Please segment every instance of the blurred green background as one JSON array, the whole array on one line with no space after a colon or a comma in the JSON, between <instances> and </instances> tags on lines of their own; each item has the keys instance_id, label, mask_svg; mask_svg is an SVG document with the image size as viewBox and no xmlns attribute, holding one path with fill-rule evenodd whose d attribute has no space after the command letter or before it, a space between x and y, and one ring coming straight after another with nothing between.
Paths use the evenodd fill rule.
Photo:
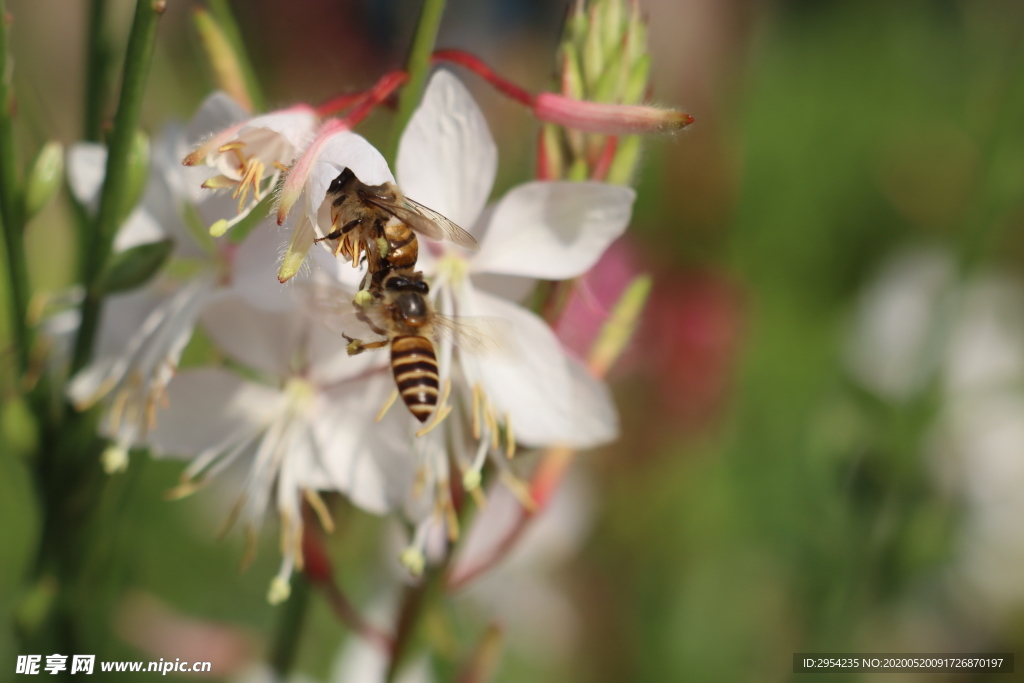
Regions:
<instances>
[{"instance_id":1,"label":"blurred green background","mask_svg":"<svg viewBox=\"0 0 1024 683\"><path fill-rule=\"evenodd\" d=\"M791 674L793 652L1012 652L1024 641L1023 607L962 573L972 498L936 475L935 442L950 397L938 374L909 400L892 400L857 381L846 359L857 303L878 269L895 251L925 244L950 256L959 282L985 272L1020 273L1024 255L1024 4L1007 0L788 0L646 0L654 65L654 101L686 109L698 122L680 135L649 139L629 246L638 263L655 275L655 292L634 351L613 375L625 430L619 443L577 461L591 491L592 518L581 551L553 573L575 610L575 635L562 651L538 653L509 638L498 681L830 681L870 679L864 674ZM255 565L240 574L241 539L215 540L222 514L209 493L170 504L161 495L176 483L180 465L139 458L128 473L110 481L92 544L107 544L118 561L92 569L81 598L115 620L98 619L86 643L104 659L218 658L213 671L239 673L272 636L277 613L263 598L278 558L269 529ZM420 3L328 0L234 2L242 31L271 104L312 101L371 84L378 75L401 64ZM22 159L49 137L68 143L80 138L85 6L63 0L9 0ZM562 2L450 1L438 45L473 50L532 91L550 87L563 7ZM5 669L19 651L14 636L14 607L45 599L46 587L23 585L38 527L25 468L17 457L0 457L0 659ZM171 118L186 119L213 85L184 0L176 1L163 19L143 125L151 133ZM367 570L382 558L384 522L344 508L331 547L341 586L363 604L381 581ZM498 192L531 176L535 124L518 108L467 76L488 116L502 155ZM33 277L39 289L65 286L73 257L69 208L57 203L29 227ZM299 669L322 681L346 632L315 599L300 652ZM187 637L155 654L135 637L156 609L175 614L214 654L194 657ZM26 453L31 442L19 404L8 401L2 419L4 453ZM132 3L110 2L112 55L121 54ZM928 680L1011 680L1011 675L949 675ZM378 114L364 132L386 138L388 115ZM468 635L479 631L471 616L449 616ZM1024 595L1023 563L1000 570L1018 577ZM514 596L520 586L511 578L501 589ZM11 396L10 371L4 370L4 392Z\"/></svg>"}]
</instances>

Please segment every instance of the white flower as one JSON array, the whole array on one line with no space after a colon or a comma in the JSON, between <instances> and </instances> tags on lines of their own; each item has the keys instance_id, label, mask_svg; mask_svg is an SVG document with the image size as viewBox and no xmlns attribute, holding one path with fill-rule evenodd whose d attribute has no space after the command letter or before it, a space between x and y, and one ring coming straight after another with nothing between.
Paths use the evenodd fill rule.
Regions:
<instances>
[{"instance_id":1,"label":"white flower","mask_svg":"<svg viewBox=\"0 0 1024 683\"><path fill-rule=\"evenodd\" d=\"M419 266L430 279L436 308L443 315L503 319L510 324L501 341L507 352L482 355L453 350L451 339L442 339L438 355L442 382L449 380L471 414L457 421L452 433L471 427L476 444L455 437L447 447L435 432L426 436L427 448L440 462L431 469L445 472L449 448L462 471L463 486L472 493L479 487L481 469L489 457L522 503L530 504L525 488L509 471L506 460L518 443L537 448L556 444L585 449L610 441L617 435L617 415L607 388L565 353L550 327L538 316L500 294L505 293L520 299L534 284L532 278L563 279L584 274L628 224L634 193L630 189L597 183L533 182L514 188L490 210L484 210L496 171L497 152L481 111L462 84L452 75L442 70L433 76L422 101L400 141L397 166L400 185L409 197L445 215L475 235L481 248L472 254L452 244L421 245ZM404 560L414 570L420 566L429 533L425 528L452 516L438 512L421 522ZM441 498L434 506L442 511L451 508L440 487ZM457 533L448 521L448 537Z\"/></svg>"},{"instance_id":2,"label":"white flower","mask_svg":"<svg viewBox=\"0 0 1024 683\"><path fill-rule=\"evenodd\" d=\"M228 357L262 374L267 383L250 382L223 368L184 370L168 385L169 407L162 411L148 441L156 453L193 457L177 493L185 495L231 466L244 472L244 488L237 503L236 514L251 535L260 527L267 508L273 505L281 517L283 564L269 594L272 602L286 598L291 570L302 567L302 523L300 506L304 496L325 516L315 491L332 490L343 492L357 505L371 512L385 512L396 495L387 489L398 477L384 477L382 459L393 450L388 430L377 429L373 417L389 389L362 360L348 358L335 332L314 324L302 311L276 312L252 308L238 292L227 291L211 301L201 316L207 332ZM403 484L411 484L410 473Z\"/></svg>"},{"instance_id":3,"label":"white flower","mask_svg":"<svg viewBox=\"0 0 1024 683\"><path fill-rule=\"evenodd\" d=\"M285 282L295 275L318 236L322 237L330 232L330 207L325 197L330 183L347 167L365 184L374 185L395 181L383 156L361 136L350 131L339 120L331 120L322 126L315 140L306 148L289 173L282 188L277 211L278 224L283 224L293 207L301 198L298 214L294 221L291 241L278 273L279 282Z\"/></svg>"},{"instance_id":4,"label":"white flower","mask_svg":"<svg viewBox=\"0 0 1024 683\"><path fill-rule=\"evenodd\" d=\"M408 496L406 507L418 521L413 538L401 560L415 574L423 569L429 539L441 531L451 540L458 534L450 493L449 456L459 468L464 488L477 496L484 464L490 457L505 482L523 504L531 504L525 486L512 474L507 461L518 443L533 447L559 445L585 449L613 440L618 433L617 414L606 386L565 353L552 330L541 318L500 294L526 295L537 279L573 278L587 271L627 226L635 193L630 189L598 183L534 182L515 188L487 212L485 206L496 173L497 153L482 113L460 81L443 70L434 75L399 144L398 181L404 192L412 199L448 217L476 236L481 250L473 255L452 244L434 245L421 240L418 265L429 279L436 310L445 315L508 322L498 342L507 351L482 354L453 348L452 338L441 338L438 350L440 378L469 414L460 414L442 400L429 427L451 414L452 428L421 435L409 451L417 461L406 468L422 472L418 496ZM327 173L309 196L322 198L331 175ZM415 422L405 415L409 439Z\"/></svg>"},{"instance_id":5,"label":"white flower","mask_svg":"<svg viewBox=\"0 0 1024 683\"><path fill-rule=\"evenodd\" d=\"M277 183L282 174L315 134L318 118L313 109L305 105L297 105L289 108L246 119L240 107L234 111L233 121L209 137L183 159L186 166L203 164L215 170L216 174L206 180L202 186L210 189L230 189L232 199L237 200L237 214L233 219L220 221L211 226L211 234L218 236L243 219Z\"/></svg>"},{"instance_id":6,"label":"white flower","mask_svg":"<svg viewBox=\"0 0 1024 683\"><path fill-rule=\"evenodd\" d=\"M188 225L186 215L191 210L203 216L215 215L224 205L216 200L195 204L187 173L176 161L186 144L182 130L171 126L155 141L152 168L142 202L129 215L113 242L115 252L166 239L174 240L173 257L193 262L193 276L185 280L159 275L140 290L105 298L93 361L71 379L67 393L78 409L85 409L103 399L108 403L101 425L101 432L115 443L103 456L106 471L118 471L127 465L127 449L142 443L154 423L155 407L166 399L165 388L193 331L195 319L222 275L225 260L215 244L199 245ZM102 146L82 142L68 149L68 181L77 199L89 210L95 211L104 177L107 152ZM196 116L191 128L217 124L223 120L227 106L222 95L209 98Z\"/></svg>"},{"instance_id":7,"label":"white flower","mask_svg":"<svg viewBox=\"0 0 1024 683\"><path fill-rule=\"evenodd\" d=\"M484 363L468 354L459 354L460 369L469 387L477 387L494 420L512 428L517 441L528 446L565 445L584 449L613 440L617 434L616 412L606 389L566 355L549 326L535 314L500 295L513 290L522 295L523 280L494 279L492 275L558 280L576 277L587 271L627 226L635 193L627 188L592 182L532 182L514 188L488 211L483 211L496 174L497 152L481 111L463 85L452 74L441 70L433 76L422 101L400 141L397 165L399 183L408 196L453 220L476 236L481 248L474 254L448 243L440 244L440 255L433 258L427 246L420 247L420 267L431 280L431 289L441 314L500 318L511 322L510 354L489 354ZM451 353L442 348L441 358Z\"/></svg>"},{"instance_id":8,"label":"white flower","mask_svg":"<svg viewBox=\"0 0 1024 683\"><path fill-rule=\"evenodd\" d=\"M903 402L919 394L938 369L943 349L933 343L940 331L942 306L950 300L954 289L955 265L948 253L935 249L915 249L897 253L885 261L876 277L861 296L847 347L847 363L854 377L867 388L892 401Z\"/></svg>"},{"instance_id":9,"label":"white flower","mask_svg":"<svg viewBox=\"0 0 1024 683\"><path fill-rule=\"evenodd\" d=\"M1024 286L1005 275L987 272L959 281L952 255L935 249L906 251L890 259L862 298L848 350L850 369L862 384L896 404L916 398L932 383L939 391L940 411L925 445L936 476L945 489L963 499L965 515L951 576L966 609L987 618L1004 614L1024 602L1024 586L1019 579L1024 568L1024 533L1019 521L1024 513L1021 491L1024 482Z\"/></svg>"}]
</instances>

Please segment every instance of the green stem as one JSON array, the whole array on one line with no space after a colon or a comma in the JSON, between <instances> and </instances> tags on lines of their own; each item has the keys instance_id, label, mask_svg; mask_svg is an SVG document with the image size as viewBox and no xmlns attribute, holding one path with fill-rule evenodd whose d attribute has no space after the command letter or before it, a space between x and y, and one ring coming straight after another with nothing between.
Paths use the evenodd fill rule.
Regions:
<instances>
[{"instance_id":1,"label":"green stem","mask_svg":"<svg viewBox=\"0 0 1024 683\"><path fill-rule=\"evenodd\" d=\"M291 596L281 607L283 611L277 629L269 658L270 665L282 680L286 678L293 666L298 653L300 638L308 607L311 590L307 578L302 574L297 574L292 577Z\"/></svg>"},{"instance_id":2,"label":"green stem","mask_svg":"<svg viewBox=\"0 0 1024 683\"><path fill-rule=\"evenodd\" d=\"M394 636L395 640L391 658L389 662L386 679L387 683L394 681L401 666L415 643L421 617L424 611L443 591L448 562L446 561L442 566L428 569L427 574L418 585L408 587L404 596Z\"/></svg>"},{"instance_id":3,"label":"green stem","mask_svg":"<svg viewBox=\"0 0 1024 683\"><path fill-rule=\"evenodd\" d=\"M0 217L2 221L11 301L10 310L12 331L17 349L20 370L23 374L28 367L32 340L27 318L30 290L27 262L23 238L24 228L23 203L19 187L12 114L13 106L12 71L8 53L8 35L6 21L6 2L0 0Z\"/></svg>"},{"instance_id":4,"label":"green stem","mask_svg":"<svg viewBox=\"0 0 1024 683\"><path fill-rule=\"evenodd\" d=\"M89 359L100 315L101 298L96 290L97 280L109 253L114 237L127 209L129 158L135 133L139 123L147 78L154 50L158 21L165 8L164 0L138 0L127 48L119 103L110 142L105 176L96 223L82 246L86 250L85 271L86 298L82 306L82 320L75 347L72 372L81 369Z\"/></svg>"},{"instance_id":5,"label":"green stem","mask_svg":"<svg viewBox=\"0 0 1024 683\"><path fill-rule=\"evenodd\" d=\"M397 116L394 125L391 152L392 160L397 152L398 141L421 98L431 64L431 59L445 6L445 0L424 0L423 6L406 67L410 79L400 94Z\"/></svg>"},{"instance_id":6,"label":"green stem","mask_svg":"<svg viewBox=\"0 0 1024 683\"><path fill-rule=\"evenodd\" d=\"M261 112L266 110L266 102L252 63L242 38L241 33L228 0L207 0L210 10L227 39L231 44L238 59L245 80L246 88L255 111Z\"/></svg>"},{"instance_id":7,"label":"green stem","mask_svg":"<svg viewBox=\"0 0 1024 683\"><path fill-rule=\"evenodd\" d=\"M101 139L103 115L109 93L110 81L110 70L112 58L111 46L106 32L107 0L91 0L89 9L88 40L86 59L86 76L84 134L86 140L99 142Z\"/></svg>"}]
</instances>

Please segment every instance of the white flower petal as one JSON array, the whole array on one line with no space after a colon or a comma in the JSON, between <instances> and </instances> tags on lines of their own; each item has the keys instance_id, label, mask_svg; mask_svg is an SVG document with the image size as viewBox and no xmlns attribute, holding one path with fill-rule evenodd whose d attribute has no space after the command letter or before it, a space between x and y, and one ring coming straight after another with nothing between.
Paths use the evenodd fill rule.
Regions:
<instances>
[{"instance_id":1,"label":"white flower petal","mask_svg":"<svg viewBox=\"0 0 1024 683\"><path fill-rule=\"evenodd\" d=\"M482 212L493 185L497 167L497 149L482 113L464 85L451 73L441 70L432 76L421 103L401 136L396 165L401 187L408 197L440 213L465 229L471 229Z\"/></svg>"},{"instance_id":2,"label":"white flower petal","mask_svg":"<svg viewBox=\"0 0 1024 683\"><path fill-rule=\"evenodd\" d=\"M281 392L246 381L227 371L216 367L182 371L168 386L168 407L158 412L156 428L150 434L150 443L158 454L189 456L220 445L228 435L250 430L254 432L276 412L285 400Z\"/></svg>"},{"instance_id":3,"label":"white flower petal","mask_svg":"<svg viewBox=\"0 0 1024 683\"><path fill-rule=\"evenodd\" d=\"M329 184L346 168L350 169L362 183L372 186L395 181L386 161L378 150L360 135L349 131L343 131L333 136L325 142L315 163L307 189L311 193L315 206L319 207L324 198Z\"/></svg>"},{"instance_id":4,"label":"white flower petal","mask_svg":"<svg viewBox=\"0 0 1024 683\"><path fill-rule=\"evenodd\" d=\"M619 422L617 409L608 386L602 381L592 376L583 365L571 358L567 358L572 383L574 430L581 437L573 444L578 448L591 448L614 441L619 435Z\"/></svg>"},{"instance_id":5,"label":"white flower petal","mask_svg":"<svg viewBox=\"0 0 1024 683\"><path fill-rule=\"evenodd\" d=\"M474 374L479 376L499 418L510 418L517 441L528 446L538 447L559 444L576 447L588 447L596 442L588 430L596 416L579 415L576 411L603 408L603 400L577 406L576 388L566 356L553 332L542 319L520 306L467 286L459 300L459 314L504 318L509 321L515 338L509 342L514 348L510 354L492 354L478 360ZM464 358L463 363L470 363L472 359Z\"/></svg>"},{"instance_id":6,"label":"white flower petal","mask_svg":"<svg viewBox=\"0 0 1024 683\"><path fill-rule=\"evenodd\" d=\"M168 238L162 227L152 215L142 207L137 207L128 217L116 235L113 245L114 252L121 252L134 247L163 240Z\"/></svg>"},{"instance_id":7,"label":"white flower petal","mask_svg":"<svg viewBox=\"0 0 1024 683\"><path fill-rule=\"evenodd\" d=\"M294 311L296 307L295 288L291 282L283 284L278 280L277 271L281 257L287 245L288 237L284 230L279 229L273 221L267 221L252 231L234 254L232 273L232 286L250 305L270 311L285 312Z\"/></svg>"},{"instance_id":8,"label":"white flower petal","mask_svg":"<svg viewBox=\"0 0 1024 683\"><path fill-rule=\"evenodd\" d=\"M853 376L867 388L893 401L904 401L923 389L940 360L934 349L929 349L927 341L939 322L941 306L955 286L955 265L950 255L942 251L916 249L899 253L887 259L877 276L861 295L847 349L847 363Z\"/></svg>"},{"instance_id":9,"label":"white flower petal","mask_svg":"<svg viewBox=\"0 0 1024 683\"><path fill-rule=\"evenodd\" d=\"M299 150L308 143L315 129L317 120L314 112L304 107L297 107L255 117L240 129L237 137L245 141L251 153L255 153L266 163L282 160L276 157L281 150L281 143L274 140L278 139L289 144L294 151Z\"/></svg>"},{"instance_id":10,"label":"white flower petal","mask_svg":"<svg viewBox=\"0 0 1024 683\"><path fill-rule=\"evenodd\" d=\"M295 351L299 349L305 327L300 313L285 313L262 310L249 306L243 298L236 293L232 292L218 297L207 306L201 317L204 327L223 352L234 360L277 377L287 377L290 373Z\"/></svg>"},{"instance_id":11,"label":"white flower petal","mask_svg":"<svg viewBox=\"0 0 1024 683\"><path fill-rule=\"evenodd\" d=\"M185 141L190 148L197 145L209 136L225 129L246 119L247 115L244 109L225 93L221 91L216 91L204 99L184 133ZM179 165L184 154L177 157Z\"/></svg>"},{"instance_id":12,"label":"white flower petal","mask_svg":"<svg viewBox=\"0 0 1024 683\"><path fill-rule=\"evenodd\" d=\"M624 232L630 219L635 192L628 188L593 182L554 182L536 181L513 188L495 207L481 240L480 251L471 258L473 272L486 272L558 280L576 277L590 269L612 242Z\"/></svg>"},{"instance_id":13,"label":"white flower petal","mask_svg":"<svg viewBox=\"0 0 1024 683\"><path fill-rule=\"evenodd\" d=\"M97 210L100 192L105 175L105 168L107 160L107 152L106 147L98 143L80 142L70 146L67 151L67 176L70 189L75 199L93 213Z\"/></svg>"},{"instance_id":14,"label":"white flower petal","mask_svg":"<svg viewBox=\"0 0 1024 683\"><path fill-rule=\"evenodd\" d=\"M388 493L388 483L379 467L375 456L376 444L373 437L380 427L374 420L374 416L387 394L375 388L383 384L375 379L342 384L323 393L319 407L320 415L311 423L317 442L316 456L318 465L326 472L333 488L346 494L353 504L371 513L381 514L393 508L393 502Z\"/></svg>"}]
</instances>

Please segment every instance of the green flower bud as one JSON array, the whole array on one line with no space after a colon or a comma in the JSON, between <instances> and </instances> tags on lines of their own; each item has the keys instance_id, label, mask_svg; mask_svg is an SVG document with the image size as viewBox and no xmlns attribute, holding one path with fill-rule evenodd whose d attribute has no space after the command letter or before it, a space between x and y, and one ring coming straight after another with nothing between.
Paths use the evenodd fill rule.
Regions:
<instances>
[{"instance_id":1,"label":"green flower bud","mask_svg":"<svg viewBox=\"0 0 1024 683\"><path fill-rule=\"evenodd\" d=\"M63 177L63 164L64 156L62 144L54 140L45 144L41 149L35 159L28 174L25 195L25 219L30 220L40 212L53 196L62 183Z\"/></svg>"},{"instance_id":2,"label":"green flower bud","mask_svg":"<svg viewBox=\"0 0 1024 683\"><path fill-rule=\"evenodd\" d=\"M148 136L141 131L136 131L128 157L127 170L127 191L125 195L125 202L118 224L122 223L141 198L148 179L150 156L150 148Z\"/></svg>"},{"instance_id":3,"label":"green flower bud","mask_svg":"<svg viewBox=\"0 0 1024 683\"><path fill-rule=\"evenodd\" d=\"M212 69L217 85L243 107L247 112L251 112L253 108L240 60L233 47L221 27L210 13L202 8L195 8L194 13L194 22Z\"/></svg>"}]
</instances>

